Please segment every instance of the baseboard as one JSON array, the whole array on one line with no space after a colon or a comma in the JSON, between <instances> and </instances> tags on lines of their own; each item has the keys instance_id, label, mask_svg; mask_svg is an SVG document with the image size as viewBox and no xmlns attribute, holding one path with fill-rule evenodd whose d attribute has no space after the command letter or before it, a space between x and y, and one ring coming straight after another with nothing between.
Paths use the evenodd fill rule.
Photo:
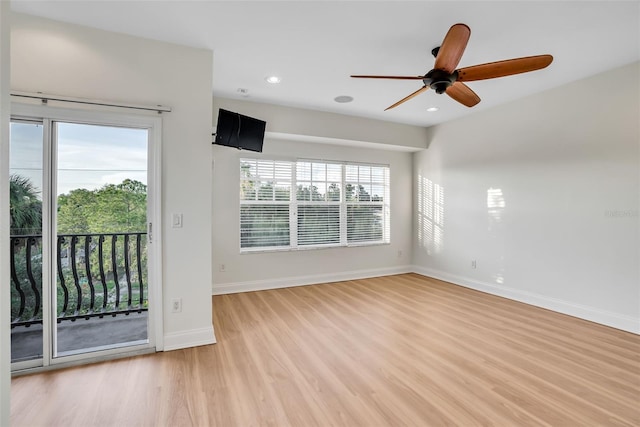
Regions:
<instances>
[{"instance_id":1,"label":"baseboard","mask_svg":"<svg viewBox=\"0 0 640 427\"><path fill-rule=\"evenodd\" d=\"M213 344L216 344L216 338L214 332L213 326L197 329L173 333L168 333L164 335L164 344L163 351L168 351L191 347Z\"/></svg>"},{"instance_id":2,"label":"baseboard","mask_svg":"<svg viewBox=\"0 0 640 427\"><path fill-rule=\"evenodd\" d=\"M590 307L525 291L508 288L432 269L412 265L412 271L421 275L441 280L472 289L547 309L611 327L636 334L640 334L640 319Z\"/></svg>"},{"instance_id":3,"label":"baseboard","mask_svg":"<svg viewBox=\"0 0 640 427\"><path fill-rule=\"evenodd\" d=\"M252 281L215 284L213 285L212 294L217 295L283 288L308 285L369 278L408 273L413 271L411 266L400 266L394 267L343 272L303 276L287 277L282 278Z\"/></svg>"},{"instance_id":4,"label":"baseboard","mask_svg":"<svg viewBox=\"0 0 640 427\"><path fill-rule=\"evenodd\" d=\"M512 289L497 285L424 267L408 265L395 267L303 276L288 277L263 280L214 284L212 294L217 295L265 290L360 279L408 273L415 273L425 276L434 278L472 289L554 311L640 335L640 320L632 317L570 302L563 300L525 291ZM167 335L165 335L165 349L168 349ZM210 344L210 342L204 342L196 345ZM188 345L184 345L174 348L182 348Z\"/></svg>"}]
</instances>

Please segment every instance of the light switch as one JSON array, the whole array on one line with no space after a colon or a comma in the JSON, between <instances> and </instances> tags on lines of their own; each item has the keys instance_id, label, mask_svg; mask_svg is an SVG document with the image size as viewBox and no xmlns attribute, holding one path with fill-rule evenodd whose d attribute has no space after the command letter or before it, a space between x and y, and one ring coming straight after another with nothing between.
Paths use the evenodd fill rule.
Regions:
<instances>
[{"instance_id":1,"label":"light switch","mask_svg":"<svg viewBox=\"0 0 640 427\"><path fill-rule=\"evenodd\" d=\"M182 228L183 222L183 215L180 213L176 213L172 214L172 227L175 228Z\"/></svg>"}]
</instances>

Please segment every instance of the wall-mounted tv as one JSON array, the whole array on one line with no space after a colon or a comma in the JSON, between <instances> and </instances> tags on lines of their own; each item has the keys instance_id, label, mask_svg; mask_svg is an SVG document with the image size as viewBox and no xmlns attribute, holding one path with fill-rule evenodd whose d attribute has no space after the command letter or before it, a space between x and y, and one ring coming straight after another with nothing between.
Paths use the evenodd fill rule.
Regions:
<instances>
[{"instance_id":1,"label":"wall-mounted tv","mask_svg":"<svg viewBox=\"0 0 640 427\"><path fill-rule=\"evenodd\" d=\"M261 120L223 109L219 109L218 119L216 129L215 138L213 142L215 144L232 147L240 149L262 152L266 122Z\"/></svg>"}]
</instances>

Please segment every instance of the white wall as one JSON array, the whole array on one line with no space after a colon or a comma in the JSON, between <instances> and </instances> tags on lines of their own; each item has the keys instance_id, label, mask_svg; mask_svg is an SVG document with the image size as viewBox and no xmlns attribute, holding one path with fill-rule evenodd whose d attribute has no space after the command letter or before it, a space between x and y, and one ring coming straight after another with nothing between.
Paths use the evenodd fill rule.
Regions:
<instances>
[{"instance_id":1,"label":"white wall","mask_svg":"<svg viewBox=\"0 0 640 427\"><path fill-rule=\"evenodd\" d=\"M212 72L212 52L159 42L66 24L15 13L12 29L11 50L11 89L32 92L41 92L69 96L139 104L160 104L172 107L173 111L163 115L162 209L164 301L164 349L211 343L215 340L212 327L210 290L212 281L211 266L211 160L210 155ZM172 212L183 213L184 227L177 229L169 227ZM168 304L174 298L183 298L182 313L172 314Z\"/></svg>"},{"instance_id":2,"label":"white wall","mask_svg":"<svg viewBox=\"0 0 640 427\"><path fill-rule=\"evenodd\" d=\"M9 42L10 36L10 2L0 2L0 274L2 286L0 286L0 426L8 426L10 415L10 308L10 290L6 278L10 277L9 268L9 198L8 194L9 184L9 122L10 46Z\"/></svg>"},{"instance_id":3,"label":"white wall","mask_svg":"<svg viewBox=\"0 0 640 427\"><path fill-rule=\"evenodd\" d=\"M411 153L405 151L387 150L266 138L262 154L253 153L220 146L212 146L214 160L213 211L213 234L214 294L324 282L396 273L408 271L411 260L410 254L412 242L411 231L412 207L412 161ZM243 156L294 160L298 158L353 161L390 164L391 198L391 244L358 248L339 248L263 253L239 254L239 159ZM264 111L249 111L240 104L234 104L235 111L261 118L273 111L269 105L263 105ZM335 129L335 124L320 112L317 118L324 121L327 129ZM367 132L363 129L362 133L353 135L360 141ZM220 264L225 264L225 272L218 271ZM298 113L292 109L286 112L290 115ZM350 120L344 116L338 120ZM225 101L225 107L232 109ZM213 104L220 105L218 100Z\"/></svg>"},{"instance_id":4,"label":"white wall","mask_svg":"<svg viewBox=\"0 0 640 427\"><path fill-rule=\"evenodd\" d=\"M213 103L214 115L214 125L217 121L218 108L222 108L267 121L266 131L276 137L296 140L313 141L319 143L325 143L329 140L356 146L413 151L427 148L428 133L427 128L383 121L319 111L258 103L245 100L237 100L218 97L214 97Z\"/></svg>"},{"instance_id":5,"label":"white wall","mask_svg":"<svg viewBox=\"0 0 640 427\"><path fill-rule=\"evenodd\" d=\"M639 207L640 187L639 165L640 69L637 63L432 128L429 149L414 156L415 228L414 261L419 272L630 331L640 333ZM433 200L429 188L441 188L442 217L434 219L428 203ZM474 258L477 262L477 269L470 268Z\"/></svg>"}]
</instances>

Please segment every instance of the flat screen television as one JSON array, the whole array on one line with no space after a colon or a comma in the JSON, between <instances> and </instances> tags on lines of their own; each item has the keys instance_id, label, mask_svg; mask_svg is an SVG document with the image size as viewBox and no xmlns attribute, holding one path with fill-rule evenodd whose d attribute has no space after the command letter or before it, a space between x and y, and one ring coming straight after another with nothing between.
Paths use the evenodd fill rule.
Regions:
<instances>
[{"instance_id":1,"label":"flat screen television","mask_svg":"<svg viewBox=\"0 0 640 427\"><path fill-rule=\"evenodd\" d=\"M215 144L253 151L262 152L266 122L261 120L223 109L219 109L218 119L216 129L215 138L213 142Z\"/></svg>"}]
</instances>

